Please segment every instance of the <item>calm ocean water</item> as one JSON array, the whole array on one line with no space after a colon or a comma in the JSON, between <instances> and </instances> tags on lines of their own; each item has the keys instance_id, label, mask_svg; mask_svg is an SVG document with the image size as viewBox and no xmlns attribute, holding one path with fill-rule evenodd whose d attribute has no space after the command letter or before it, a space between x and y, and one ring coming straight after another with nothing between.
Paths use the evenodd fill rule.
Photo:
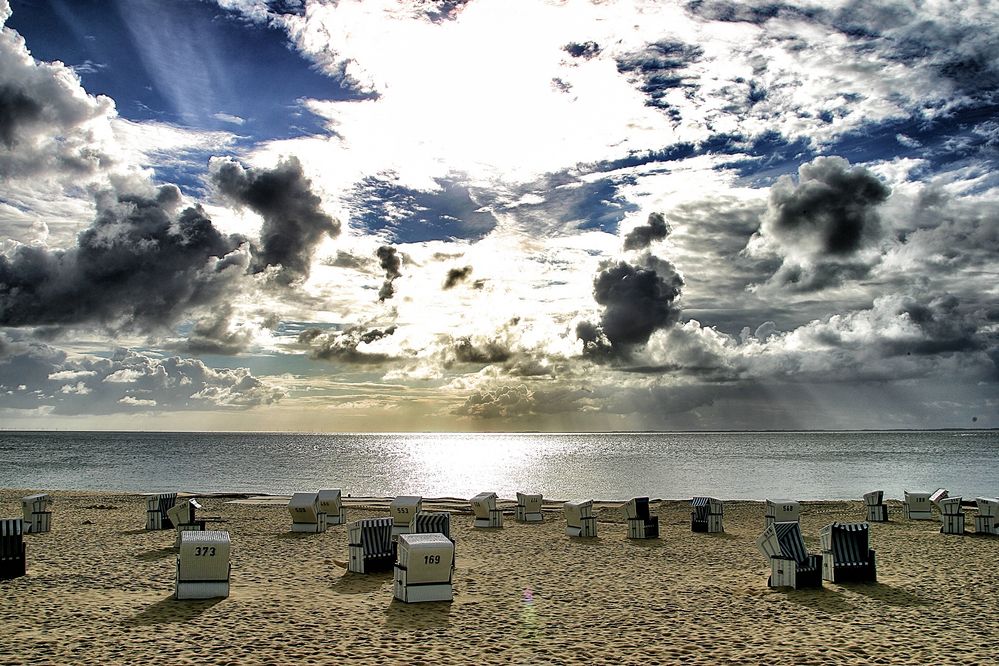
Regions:
<instances>
[{"instance_id":1,"label":"calm ocean water","mask_svg":"<svg viewBox=\"0 0 999 666\"><path fill-rule=\"evenodd\" d=\"M408 494L467 498L486 490L512 499L516 491L539 492L552 499L590 498L612 500L648 495L654 498L682 498L704 494L725 499L779 497L798 499L859 498L863 492L882 488L890 498L901 498L903 490L931 491L941 486L966 497L999 495L999 431L568 434L309 434L242 433L0 432L0 487L95 490L284 493L334 487L356 496L390 496Z\"/></svg>"}]
</instances>

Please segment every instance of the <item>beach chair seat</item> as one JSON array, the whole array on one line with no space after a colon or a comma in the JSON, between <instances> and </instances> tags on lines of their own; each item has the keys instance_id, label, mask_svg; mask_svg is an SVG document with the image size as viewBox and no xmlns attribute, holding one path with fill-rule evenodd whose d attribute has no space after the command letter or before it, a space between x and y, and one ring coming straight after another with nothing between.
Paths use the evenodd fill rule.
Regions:
<instances>
[{"instance_id":1,"label":"beach chair seat","mask_svg":"<svg viewBox=\"0 0 999 666\"><path fill-rule=\"evenodd\" d=\"M800 522L800 507L798 501L787 499L765 499L765 527L776 522Z\"/></svg>"},{"instance_id":2,"label":"beach chair seat","mask_svg":"<svg viewBox=\"0 0 999 666\"><path fill-rule=\"evenodd\" d=\"M564 503L563 510L567 523L566 534L571 537L595 537L597 533L597 523L596 518L592 513L592 500L577 500Z\"/></svg>"},{"instance_id":3,"label":"beach chair seat","mask_svg":"<svg viewBox=\"0 0 999 666\"><path fill-rule=\"evenodd\" d=\"M326 514L326 522L327 526L344 524L346 521L344 508L340 489L324 489L318 491L318 505L319 511Z\"/></svg>"},{"instance_id":4,"label":"beach chair seat","mask_svg":"<svg viewBox=\"0 0 999 666\"><path fill-rule=\"evenodd\" d=\"M20 577L26 575L26 546L23 539L24 523L21 518L0 520L0 581Z\"/></svg>"},{"instance_id":5,"label":"beach chair seat","mask_svg":"<svg viewBox=\"0 0 999 666\"><path fill-rule=\"evenodd\" d=\"M932 493L912 492L904 491L903 516L908 520L932 520L932 505L930 499Z\"/></svg>"},{"instance_id":6,"label":"beach chair seat","mask_svg":"<svg viewBox=\"0 0 999 666\"><path fill-rule=\"evenodd\" d=\"M156 493L146 495L147 509L146 530L164 530L173 528L173 525L169 518L168 513L169 509L173 507L176 502L177 496L177 492L172 493Z\"/></svg>"},{"instance_id":7,"label":"beach chair seat","mask_svg":"<svg viewBox=\"0 0 999 666\"><path fill-rule=\"evenodd\" d=\"M319 510L318 493L299 492L292 495L287 506L292 518L291 531L301 533L321 533L327 530L327 515Z\"/></svg>"},{"instance_id":8,"label":"beach chair seat","mask_svg":"<svg viewBox=\"0 0 999 666\"><path fill-rule=\"evenodd\" d=\"M718 533L723 532L723 504L721 500L709 497L694 497L691 501L691 532L697 532Z\"/></svg>"},{"instance_id":9,"label":"beach chair seat","mask_svg":"<svg viewBox=\"0 0 999 666\"><path fill-rule=\"evenodd\" d=\"M949 496L940 500L937 504L940 510L942 526L940 531L944 534L950 534L963 535L965 531L965 516L962 510L962 497L958 496L952 497Z\"/></svg>"},{"instance_id":10,"label":"beach chair seat","mask_svg":"<svg viewBox=\"0 0 999 666\"><path fill-rule=\"evenodd\" d=\"M421 533L417 534L401 534L398 539L397 558L394 567L394 598L407 603L453 600L452 576L455 547L450 539L439 533Z\"/></svg>"},{"instance_id":11,"label":"beach chair seat","mask_svg":"<svg viewBox=\"0 0 999 666\"><path fill-rule=\"evenodd\" d=\"M517 503L516 514L516 520L523 522L543 522L542 508L543 498L542 494L526 494L518 492L516 494Z\"/></svg>"},{"instance_id":12,"label":"beach chair seat","mask_svg":"<svg viewBox=\"0 0 999 666\"><path fill-rule=\"evenodd\" d=\"M822 551L822 578L831 582L877 582L875 551L869 548L869 526L866 522L860 523L844 523L834 522L820 529L820 539Z\"/></svg>"},{"instance_id":13,"label":"beach chair seat","mask_svg":"<svg viewBox=\"0 0 999 666\"><path fill-rule=\"evenodd\" d=\"M999 498L976 497L976 502L978 510L975 520L975 533L981 535L999 535Z\"/></svg>"},{"instance_id":14,"label":"beach chair seat","mask_svg":"<svg viewBox=\"0 0 999 666\"><path fill-rule=\"evenodd\" d=\"M801 532L799 522L774 522L768 525L757 541L756 546L768 560L771 566L771 574L767 581L770 587L790 587L795 589L805 587L820 587L822 582L822 556L808 554Z\"/></svg>"},{"instance_id":15,"label":"beach chair seat","mask_svg":"<svg viewBox=\"0 0 999 666\"><path fill-rule=\"evenodd\" d=\"M409 533L413 518L422 508L422 496L397 496L390 502L390 515L393 521L392 532L392 536L397 536L405 533Z\"/></svg>"},{"instance_id":16,"label":"beach chair seat","mask_svg":"<svg viewBox=\"0 0 999 666\"><path fill-rule=\"evenodd\" d=\"M363 519L355 521L348 526L348 551L349 555L348 570L357 573L368 573L391 570L393 563L393 519L389 517L373 519Z\"/></svg>"},{"instance_id":17,"label":"beach chair seat","mask_svg":"<svg viewBox=\"0 0 999 666\"><path fill-rule=\"evenodd\" d=\"M884 504L883 499L884 494L883 490L876 490L864 494L863 498L867 512L867 522L888 522L888 516L887 505Z\"/></svg>"},{"instance_id":18,"label":"beach chair seat","mask_svg":"<svg viewBox=\"0 0 999 666\"><path fill-rule=\"evenodd\" d=\"M194 498L178 502L167 511L170 520L176 529L175 547L179 547L182 532L189 531L201 531L205 530L205 520L196 520L196 511L203 508Z\"/></svg>"},{"instance_id":19,"label":"beach chair seat","mask_svg":"<svg viewBox=\"0 0 999 666\"><path fill-rule=\"evenodd\" d=\"M231 547L230 536L227 531L186 531L181 533L175 580L176 584L175 598L179 600L194 599L224 598L229 595L231 569L230 558Z\"/></svg>"},{"instance_id":20,"label":"beach chair seat","mask_svg":"<svg viewBox=\"0 0 999 666\"><path fill-rule=\"evenodd\" d=\"M659 537L659 520L657 516L651 516L649 497L637 497L630 500L623 506L626 516L628 528L628 539L654 539Z\"/></svg>"},{"instance_id":21,"label":"beach chair seat","mask_svg":"<svg viewBox=\"0 0 999 666\"><path fill-rule=\"evenodd\" d=\"M49 494L35 494L22 498L22 512L25 531L31 533L40 533L49 532L51 528L52 507L53 501Z\"/></svg>"},{"instance_id":22,"label":"beach chair seat","mask_svg":"<svg viewBox=\"0 0 999 666\"><path fill-rule=\"evenodd\" d=\"M475 496L469 501L474 514L474 519L473 526L476 528L503 528L503 512L496 507L497 497L496 493L492 492L484 492Z\"/></svg>"}]
</instances>

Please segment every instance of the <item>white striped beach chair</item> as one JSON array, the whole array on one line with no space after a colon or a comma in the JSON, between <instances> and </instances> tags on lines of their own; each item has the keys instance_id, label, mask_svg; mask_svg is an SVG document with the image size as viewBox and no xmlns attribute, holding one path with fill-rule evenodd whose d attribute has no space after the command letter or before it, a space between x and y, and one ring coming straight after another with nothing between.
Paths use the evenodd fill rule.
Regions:
<instances>
[{"instance_id":1,"label":"white striped beach chair","mask_svg":"<svg viewBox=\"0 0 999 666\"><path fill-rule=\"evenodd\" d=\"M800 506L797 501L788 499L765 499L765 527L776 522L800 522Z\"/></svg>"},{"instance_id":2,"label":"white striped beach chair","mask_svg":"<svg viewBox=\"0 0 999 666\"><path fill-rule=\"evenodd\" d=\"M888 517L887 505L883 503L884 492L881 489L863 494L863 498L867 511L867 522L888 522Z\"/></svg>"},{"instance_id":3,"label":"white striped beach chair","mask_svg":"<svg viewBox=\"0 0 999 666\"><path fill-rule=\"evenodd\" d=\"M363 519L352 522L348 529L348 551L349 555L348 570L357 573L368 573L391 570L393 563L393 519L389 517L373 519Z\"/></svg>"},{"instance_id":4,"label":"white striped beach chair","mask_svg":"<svg viewBox=\"0 0 999 666\"><path fill-rule=\"evenodd\" d=\"M0 519L0 580L12 579L26 575L26 548L23 538L24 524L21 518L15 519Z\"/></svg>"},{"instance_id":5,"label":"white striped beach chair","mask_svg":"<svg viewBox=\"0 0 999 666\"><path fill-rule=\"evenodd\" d=\"M450 513L446 512L426 512L420 511L414 516L410 531L410 533L439 533L450 538Z\"/></svg>"},{"instance_id":6,"label":"white striped beach chair","mask_svg":"<svg viewBox=\"0 0 999 666\"><path fill-rule=\"evenodd\" d=\"M906 520L932 520L932 505L930 499L931 493L913 492L904 491L903 515Z\"/></svg>"},{"instance_id":7,"label":"white striped beach chair","mask_svg":"<svg viewBox=\"0 0 999 666\"><path fill-rule=\"evenodd\" d=\"M227 531L187 531L181 533L179 552L177 557L175 598L179 600L194 599L224 598L229 595L231 567L230 560L231 547L230 536Z\"/></svg>"},{"instance_id":8,"label":"white striped beach chair","mask_svg":"<svg viewBox=\"0 0 999 666\"><path fill-rule=\"evenodd\" d=\"M650 510L649 497L639 497L630 499L623 507L627 521L629 539L655 539L659 537L659 521L657 516L652 516Z\"/></svg>"},{"instance_id":9,"label":"white striped beach chair","mask_svg":"<svg viewBox=\"0 0 999 666\"><path fill-rule=\"evenodd\" d=\"M53 501L49 494L35 494L22 498L22 512L25 531L32 533L39 533L50 532L51 524Z\"/></svg>"},{"instance_id":10,"label":"white striped beach chair","mask_svg":"<svg viewBox=\"0 0 999 666\"><path fill-rule=\"evenodd\" d=\"M503 528L503 512L496 507L497 497L496 493L492 492L484 492L475 496L469 501L474 515L473 527L478 528Z\"/></svg>"},{"instance_id":11,"label":"white striped beach chair","mask_svg":"<svg viewBox=\"0 0 999 666\"><path fill-rule=\"evenodd\" d=\"M325 513L327 526L344 524L346 522L345 517L345 511L342 500L341 489L325 489L318 491L318 505L319 511Z\"/></svg>"},{"instance_id":12,"label":"white striped beach chair","mask_svg":"<svg viewBox=\"0 0 999 666\"><path fill-rule=\"evenodd\" d=\"M821 586L822 556L808 554L802 537L799 522L775 522L770 524L757 540L757 547L768 560L771 566L771 574L767 582L770 587L787 587L796 588Z\"/></svg>"},{"instance_id":13,"label":"white striped beach chair","mask_svg":"<svg viewBox=\"0 0 999 666\"><path fill-rule=\"evenodd\" d=\"M299 493L293 494L287 506L292 518L292 531L303 533L321 533L326 531L327 525L326 514L319 510L318 493Z\"/></svg>"},{"instance_id":14,"label":"white striped beach chair","mask_svg":"<svg viewBox=\"0 0 999 666\"><path fill-rule=\"evenodd\" d=\"M397 496L390 502L390 515L393 521L392 536L396 536L400 534L409 533L413 518L422 508L422 496Z\"/></svg>"},{"instance_id":15,"label":"white striped beach chair","mask_svg":"<svg viewBox=\"0 0 999 666\"><path fill-rule=\"evenodd\" d=\"M975 533L981 535L999 535L999 498L981 497L976 497L976 503L978 510L975 520Z\"/></svg>"},{"instance_id":16,"label":"white striped beach chair","mask_svg":"<svg viewBox=\"0 0 999 666\"><path fill-rule=\"evenodd\" d=\"M577 500L564 503L563 510L567 523L566 534L571 537L595 537L597 534L597 523L596 518L592 513L592 500Z\"/></svg>"},{"instance_id":17,"label":"white striped beach chair","mask_svg":"<svg viewBox=\"0 0 999 666\"><path fill-rule=\"evenodd\" d=\"M167 513L176 530L175 548L180 546L181 533L187 531L201 531L205 530L205 521L196 519L196 511L203 508L195 499L191 499L179 501L174 506L169 509Z\"/></svg>"},{"instance_id":18,"label":"white striped beach chair","mask_svg":"<svg viewBox=\"0 0 999 666\"><path fill-rule=\"evenodd\" d=\"M452 575L455 547L452 541L440 533L425 533L399 535L397 558L394 568L394 597L406 603L440 601L453 601Z\"/></svg>"},{"instance_id":19,"label":"white striped beach chair","mask_svg":"<svg viewBox=\"0 0 999 666\"><path fill-rule=\"evenodd\" d=\"M173 507L176 502L177 496L177 492L171 493L156 493L146 495L147 507L146 530L160 530L171 529L173 526L167 514L168 510Z\"/></svg>"},{"instance_id":20,"label":"white striped beach chair","mask_svg":"<svg viewBox=\"0 0 999 666\"><path fill-rule=\"evenodd\" d=\"M543 498L542 494L526 494L518 492L516 494L517 503L516 514L516 520L523 522L543 522L542 508Z\"/></svg>"},{"instance_id":21,"label":"white striped beach chair","mask_svg":"<svg viewBox=\"0 0 999 666\"><path fill-rule=\"evenodd\" d=\"M869 548L869 526L867 522L849 523L834 522L820 529L820 538L822 553L822 578L834 583L853 582L877 582L875 551Z\"/></svg>"},{"instance_id":22,"label":"white striped beach chair","mask_svg":"<svg viewBox=\"0 0 999 666\"><path fill-rule=\"evenodd\" d=\"M962 496L949 497L949 496L940 500L937 504L939 508L941 515L942 526L940 531L944 534L950 534L963 535L965 531L965 516L962 509Z\"/></svg>"},{"instance_id":23,"label":"white striped beach chair","mask_svg":"<svg viewBox=\"0 0 999 666\"><path fill-rule=\"evenodd\" d=\"M721 500L709 497L694 497L691 501L691 532L723 533L723 504Z\"/></svg>"}]
</instances>

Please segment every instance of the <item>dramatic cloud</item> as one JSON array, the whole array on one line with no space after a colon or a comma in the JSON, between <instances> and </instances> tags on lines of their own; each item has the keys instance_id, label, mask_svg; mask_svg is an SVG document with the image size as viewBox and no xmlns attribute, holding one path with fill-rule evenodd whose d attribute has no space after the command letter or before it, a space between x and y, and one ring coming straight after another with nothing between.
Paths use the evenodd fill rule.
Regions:
<instances>
[{"instance_id":1,"label":"dramatic cloud","mask_svg":"<svg viewBox=\"0 0 999 666\"><path fill-rule=\"evenodd\" d=\"M18 245L9 259L0 254L0 325L11 326L98 324L113 328L146 330L174 323L191 308L217 303L246 271L248 257L240 248L242 238L222 235L199 207L190 207L176 214L182 200L177 187L161 186L153 197L105 193L98 197L98 215L93 225L80 234L76 247L65 250L52 250L34 246Z\"/></svg>"},{"instance_id":2,"label":"dramatic cloud","mask_svg":"<svg viewBox=\"0 0 999 666\"><path fill-rule=\"evenodd\" d=\"M310 180L305 176L298 158L292 157L281 162L273 169L247 169L232 159L217 159L212 161L212 181L227 200L239 206L246 206L264 218L260 233L260 247L254 247L254 270L259 272L270 266L281 266L280 279L287 284L308 277L313 251L325 237L335 238L340 232L340 223L323 211L321 198L312 192Z\"/></svg>"},{"instance_id":3,"label":"dramatic cloud","mask_svg":"<svg viewBox=\"0 0 999 666\"><path fill-rule=\"evenodd\" d=\"M381 364L391 359L390 355L370 349L370 345L381 339L394 335L396 327L388 327L384 329L367 329L359 327L352 327L342 331L322 331L318 329L309 329L299 334L298 341L310 346L310 356L316 359L354 364Z\"/></svg>"},{"instance_id":4,"label":"dramatic cloud","mask_svg":"<svg viewBox=\"0 0 999 666\"><path fill-rule=\"evenodd\" d=\"M376 252L381 267L385 272L385 280L379 292L379 300L382 301L393 298L394 293L394 288L393 284L394 280L401 276L400 268L402 262L401 258L394 247L390 246L380 246Z\"/></svg>"},{"instance_id":5,"label":"dramatic cloud","mask_svg":"<svg viewBox=\"0 0 999 666\"><path fill-rule=\"evenodd\" d=\"M196 321L183 347L186 352L197 354L202 353L232 355L246 350L254 341L258 332L257 327L246 324L234 324L233 317L234 311L231 305L226 304L218 307L208 315Z\"/></svg>"},{"instance_id":6,"label":"dramatic cloud","mask_svg":"<svg viewBox=\"0 0 999 666\"><path fill-rule=\"evenodd\" d=\"M653 242L665 239L669 234L671 230L664 216L660 213L651 213L648 218L647 225L639 225L635 227L624 237L624 250L633 250L644 249L650 246Z\"/></svg>"},{"instance_id":7,"label":"dramatic cloud","mask_svg":"<svg viewBox=\"0 0 999 666\"><path fill-rule=\"evenodd\" d=\"M468 265L461 268L451 268L448 272L444 283L442 289L447 290L452 288L461 282L465 281L471 274L473 270L472 266Z\"/></svg>"}]
</instances>

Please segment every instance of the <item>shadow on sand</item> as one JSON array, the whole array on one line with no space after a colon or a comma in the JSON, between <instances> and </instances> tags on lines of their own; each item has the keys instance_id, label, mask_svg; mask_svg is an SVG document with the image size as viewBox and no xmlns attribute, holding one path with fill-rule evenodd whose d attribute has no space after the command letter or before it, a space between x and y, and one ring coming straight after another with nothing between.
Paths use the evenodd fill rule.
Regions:
<instances>
[{"instance_id":1,"label":"shadow on sand","mask_svg":"<svg viewBox=\"0 0 999 666\"><path fill-rule=\"evenodd\" d=\"M340 594L367 594L384 587L386 583L391 583L393 576L392 572L379 572L364 574L360 574L348 571L336 578L330 588L334 592Z\"/></svg>"},{"instance_id":2,"label":"shadow on sand","mask_svg":"<svg viewBox=\"0 0 999 666\"><path fill-rule=\"evenodd\" d=\"M176 554L176 552L172 546L163 548L155 549L139 553L135 557L136 559L142 561L153 561L165 558L172 555Z\"/></svg>"},{"instance_id":3,"label":"shadow on sand","mask_svg":"<svg viewBox=\"0 0 999 666\"><path fill-rule=\"evenodd\" d=\"M198 600L178 601L171 595L155 603L133 617L123 621L124 625L132 627L139 626L148 626L169 623L184 623L195 619L208 609L224 599L220 598Z\"/></svg>"},{"instance_id":4,"label":"shadow on sand","mask_svg":"<svg viewBox=\"0 0 999 666\"><path fill-rule=\"evenodd\" d=\"M929 605L930 601L910 591L883 583L850 584L850 590L857 593L893 606L910 607Z\"/></svg>"},{"instance_id":5,"label":"shadow on sand","mask_svg":"<svg viewBox=\"0 0 999 666\"><path fill-rule=\"evenodd\" d=\"M450 624L450 615L452 602L428 602L408 604L393 598L392 603L385 609L386 626L397 631L418 630L437 628L447 628Z\"/></svg>"},{"instance_id":6,"label":"shadow on sand","mask_svg":"<svg viewBox=\"0 0 999 666\"><path fill-rule=\"evenodd\" d=\"M805 588L799 589L781 588L780 592L784 593L790 602L830 614L840 614L852 611L856 608L847 601L843 592L825 587Z\"/></svg>"}]
</instances>

